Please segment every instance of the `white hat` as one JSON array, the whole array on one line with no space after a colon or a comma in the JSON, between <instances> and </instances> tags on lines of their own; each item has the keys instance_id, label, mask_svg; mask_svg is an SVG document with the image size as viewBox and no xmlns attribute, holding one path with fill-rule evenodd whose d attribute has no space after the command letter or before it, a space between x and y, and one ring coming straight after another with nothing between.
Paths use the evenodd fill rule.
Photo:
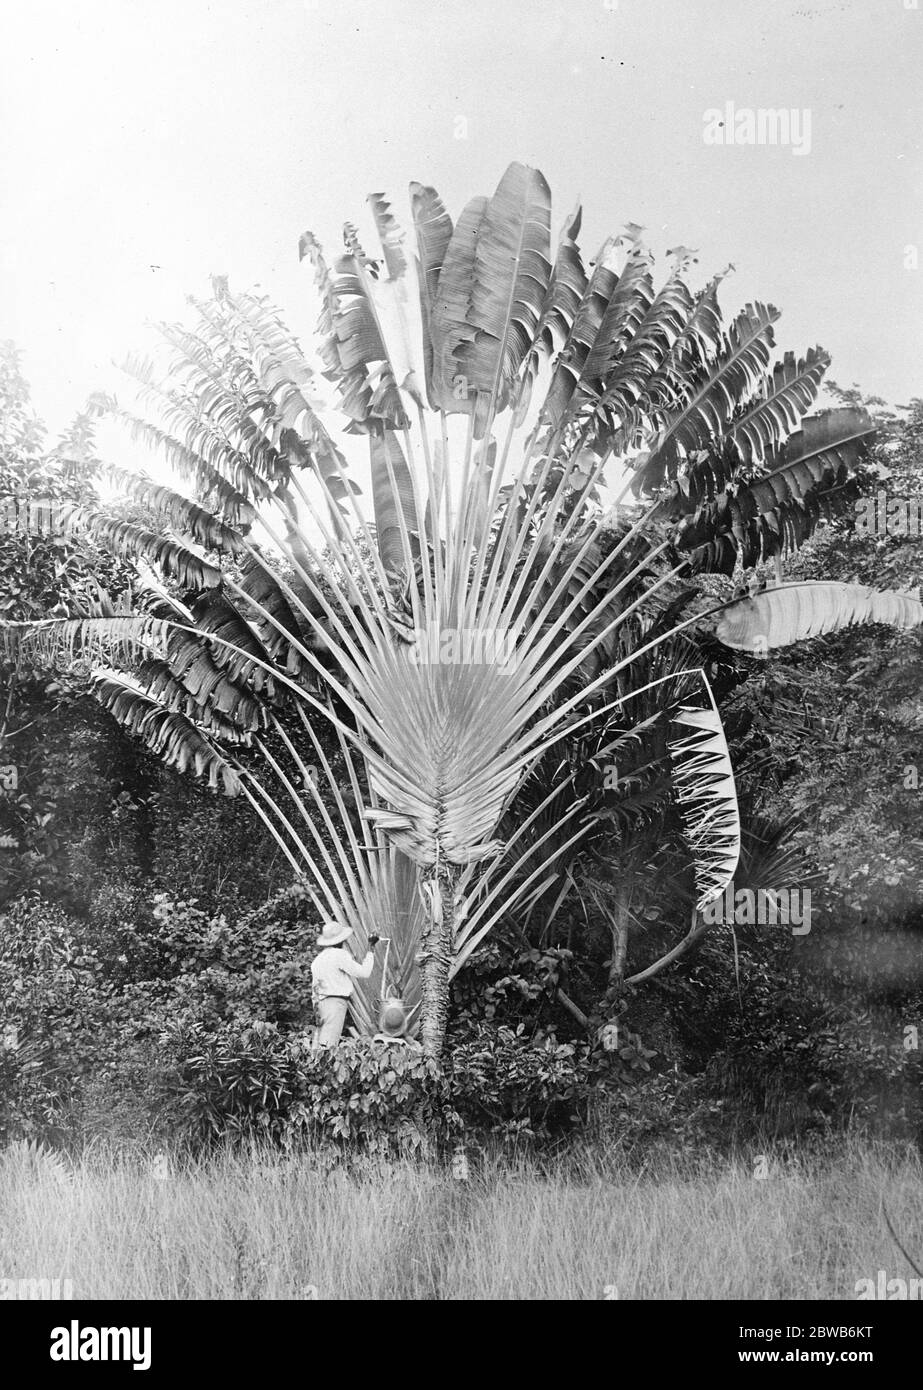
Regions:
<instances>
[{"instance_id":1,"label":"white hat","mask_svg":"<svg viewBox=\"0 0 923 1390\"><path fill-rule=\"evenodd\" d=\"M351 928L341 925L334 921L330 921L325 924L317 939L317 946L322 947L334 946L343 942L353 934Z\"/></svg>"}]
</instances>

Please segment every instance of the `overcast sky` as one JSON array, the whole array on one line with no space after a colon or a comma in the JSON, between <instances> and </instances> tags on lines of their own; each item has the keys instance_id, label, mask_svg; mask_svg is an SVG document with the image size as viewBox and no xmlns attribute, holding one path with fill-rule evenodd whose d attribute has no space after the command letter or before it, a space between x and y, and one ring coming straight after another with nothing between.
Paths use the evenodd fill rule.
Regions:
<instances>
[{"instance_id":1,"label":"overcast sky","mask_svg":"<svg viewBox=\"0 0 923 1390\"><path fill-rule=\"evenodd\" d=\"M207 292L209 273L227 273L237 288L260 283L303 336L314 326L309 273L297 260L297 236L311 227L334 252L345 218L364 224L366 193L384 190L402 215L411 178L436 185L454 216L474 193L489 193L512 158L541 167L553 188L555 228L579 197L585 206L585 254L628 220L643 224L656 255L679 242L699 249L701 274L736 264L722 295L726 313L757 297L782 308L778 345L799 350L818 342L834 354L833 376L898 401L923 393L923 269L912 268L923 248L923 9L906 0L335 0L0 0L3 57L0 90L0 333L21 345L39 411L60 428L92 390L116 384L109 359L146 344L144 321L181 314L184 294ZM740 109L785 108L799 113L803 147L706 143L705 112L732 102Z\"/></svg>"}]
</instances>

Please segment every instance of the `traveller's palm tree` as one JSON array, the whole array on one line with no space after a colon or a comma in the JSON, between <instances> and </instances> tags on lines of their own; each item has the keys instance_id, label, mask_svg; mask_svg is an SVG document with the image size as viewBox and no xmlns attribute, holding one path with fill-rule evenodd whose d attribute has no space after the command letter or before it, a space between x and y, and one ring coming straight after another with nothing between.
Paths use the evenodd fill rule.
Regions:
<instances>
[{"instance_id":1,"label":"traveller's palm tree","mask_svg":"<svg viewBox=\"0 0 923 1390\"><path fill-rule=\"evenodd\" d=\"M164 385L147 363L128 364L141 386L144 415L105 402L139 439L155 447L196 498L118 468L109 472L128 495L161 519L162 530L75 506L58 519L140 562L129 606L6 631L10 644L107 663L92 679L106 706L164 756L251 800L324 911L359 924L360 944L371 925L402 920L398 968L404 989L418 992L423 1043L437 1054L444 1034L449 979L505 909L545 885L557 854L581 834L579 799L562 811L568 833L533 834L543 802L507 843L496 832L536 762L573 733L647 690L664 688L668 762L691 853L700 905L722 891L734 873L740 840L733 776L717 710L703 671L632 681L651 649L705 620L733 647L758 651L854 621L921 622L923 607L913 595L874 596L856 586L788 586L647 631L625 651L618 639L629 623L655 624L695 569L728 570L798 544L835 498L871 427L861 411L835 412L798 426L815 397L827 358L818 350L769 368L776 310L756 303L723 328L714 280L697 294L683 280L691 258L682 248L659 291L635 227L606 242L588 273L577 246L578 212L551 248L549 189L539 172L513 163L490 198L473 198L454 226L434 190L412 184L413 252L381 196L369 199L383 259L370 259L347 224L344 255L330 267L312 235L300 242L321 296L321 360L349 422L338 444L309 363L266 303L217 285L194 330L164 328L176 358ZM348 798L328 763L315 781L318 719L333 727L350 771ZM366 514L355 478L354 446L367 440L373 515ZM263 751L272 791L234 753L241 742ZM370 1028L372 993L357 1003L357 1023Z\"/></svg>"}]
</instances>

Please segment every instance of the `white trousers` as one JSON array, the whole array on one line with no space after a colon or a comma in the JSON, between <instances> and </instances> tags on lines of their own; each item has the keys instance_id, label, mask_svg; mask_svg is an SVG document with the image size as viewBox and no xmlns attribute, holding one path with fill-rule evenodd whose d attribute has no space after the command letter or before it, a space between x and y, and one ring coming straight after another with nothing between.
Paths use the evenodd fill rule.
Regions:
<instances>
[{"instance_id":1,"label":"white trousers","mask_svg":"<svg viewBox=\"0 0 923 1390\"><path fill-rule=\"evenodd\" d=\"M348 1000L340 997L328 997L319 1001L316 1007L318 1026L315 1033L315 1047L335 1046L340 1040L345 1022L348 1004Z\"/></svg>"}]
</instances>

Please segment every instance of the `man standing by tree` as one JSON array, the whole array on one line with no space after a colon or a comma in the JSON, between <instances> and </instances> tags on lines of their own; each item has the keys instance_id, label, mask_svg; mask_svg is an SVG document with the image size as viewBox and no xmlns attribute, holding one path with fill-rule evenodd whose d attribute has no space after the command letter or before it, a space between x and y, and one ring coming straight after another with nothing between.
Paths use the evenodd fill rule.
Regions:
<instances>
[{"instance_id":1,"label":"man standing by tree","mask_svg":"<svg viewBox=\"0 0 923 1390\"><path fill-rule=\"evenodd\" d=\"M316 942L320 949L312 964L312 995L317 1023L314 1046L335 1046L339 1041L343 1030L349 1000L354 992L354 979L366 979L371 975L374 963L374 949L380 938L374 933L369 936L369 949L360 964L343 945L353 934L352 929L332 921L326 923Z\"/></svg>"}]
</instances>

